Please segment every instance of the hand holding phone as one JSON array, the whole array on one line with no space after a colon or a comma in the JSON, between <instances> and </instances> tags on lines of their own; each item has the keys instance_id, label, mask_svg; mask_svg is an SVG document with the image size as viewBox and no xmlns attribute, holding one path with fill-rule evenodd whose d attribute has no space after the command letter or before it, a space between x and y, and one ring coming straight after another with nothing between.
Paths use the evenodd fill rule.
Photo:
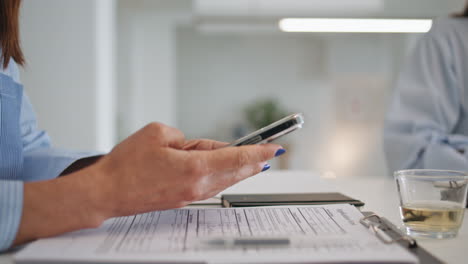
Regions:
<instances>
[{"instance_id":1,"label":"hand holding phone","mask_svg":"<svg viewBox=\"0 0 468 264\"><path fill-rule=\"evenodd\" d=\"M296 113L279 120L271 124L237 140L231 143L229 146L238 146L256 144L261 144L268 143L280 137L298 129L301 128L304 122L303 115L300 113Z\"/></svg>"}]
</instances>

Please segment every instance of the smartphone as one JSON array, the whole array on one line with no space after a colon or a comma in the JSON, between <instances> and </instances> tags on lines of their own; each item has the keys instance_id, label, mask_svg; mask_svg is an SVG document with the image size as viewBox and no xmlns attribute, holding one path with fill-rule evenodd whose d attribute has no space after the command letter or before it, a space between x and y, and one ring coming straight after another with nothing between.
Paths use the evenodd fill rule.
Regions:
<instances>
[{"instance_id":1,"label":"smartphone","mask_svg":"<svg viewBox=\"0 0 468 264\"><path fill-rule=\"evenodd\" d=\"M268 143L280 137L298 129L301 128L304 122L303 115L300 113L296 113L281 119L271 124L237 140L231 143L229 146L237 146Z\"/></svg>"}]
</instances>

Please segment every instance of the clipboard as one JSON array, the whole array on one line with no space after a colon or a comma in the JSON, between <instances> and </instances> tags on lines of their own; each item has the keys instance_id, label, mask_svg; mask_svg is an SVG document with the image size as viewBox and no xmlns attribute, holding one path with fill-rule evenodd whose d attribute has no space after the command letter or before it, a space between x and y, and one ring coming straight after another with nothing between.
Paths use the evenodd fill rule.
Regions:
<instances>
[{"instance_id":1,"label":"clipboard","mask_svg":"<svg viewBox=\"0 0 468 264\"><path fill-rule=\"evenodd\" d=\"M221 196L221 203L223 207L246 207L269 206L292 205L314 205L337 204L345 204L345 203L360 207L364 206L364 202L353 198L338 192L319 192L317 193L276 193L254 194L225 194Z\"/></svg>"},{"instance_id":2,"label":"clipboard","mask_svg":"<svg viewBox=\"0 0 468 264\"><path fill-rule=\"evenodd\" d=\"M420 263L429 264L440 264L445 263L438 259L423 248L418 246L417 241L413 238L407 235L400 231L397 227L384 217L381 217L376 214L372 212L363 212L364 217L360 221L364 226L372 231L380 240L386 244L398 243L399 244L413 254L418 258Z\"/></svg>"}]
</instances>

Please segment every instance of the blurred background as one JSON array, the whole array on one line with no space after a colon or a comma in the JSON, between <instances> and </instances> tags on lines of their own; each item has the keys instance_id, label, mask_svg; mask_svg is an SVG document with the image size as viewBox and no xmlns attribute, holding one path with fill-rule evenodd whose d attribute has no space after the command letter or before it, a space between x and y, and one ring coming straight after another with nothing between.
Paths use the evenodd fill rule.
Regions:
<instances>
[{"instance_id":1,"label":"blurred background","mask_svg":"<svg viewBox=\"0 0 468 264\"><path fill-rule=\"evenodd\" d=\"M392 92L392 86L413 44L423 33L348 33L284 32L278 27L280 19L297 17L310 18L395 18L432 19L462 11L464 0L176 0L23 0L21 20L22 40L27 62L21 77L35 108L41 128L48 130L55 146L72 149L108 151L117 143L149 122L159 121L181 129L188 138L207 138L230 141L258 128L266 120L278 118L289 113L303 112L306 122L303 128L279 141L288 149L288 154L272 162L274 169L312 170L327 178L388 175L382 145L383 118Z\"/></svg>"}]
</instances>

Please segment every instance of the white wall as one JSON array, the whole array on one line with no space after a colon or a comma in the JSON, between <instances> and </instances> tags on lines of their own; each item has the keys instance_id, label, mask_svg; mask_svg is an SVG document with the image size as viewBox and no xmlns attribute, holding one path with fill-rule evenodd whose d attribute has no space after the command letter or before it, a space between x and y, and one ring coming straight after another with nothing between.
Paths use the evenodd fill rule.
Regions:
<instances>
[{"instance_id":1,"label":"white wall","mask_svg":"<svg viewBox=\"0 0 468 264\"><path fill-rule=\"evenodd\" d=\"M119 138L122 139L148 123L155 121L174 126L176 125L176 71L175 66L176 56L175 29L177 24L190 19L191 1L183 0L176 1L158 0L146 0L130 1L124 0L119 2L119 45L118 49L119 67L119 96L118 100L119 112Z\"/></svg>"},{"instance_id":2,"label":"white wall","mask_svg":"<svg viewBox=\"0 0 468 264\"><path fill-rule=\"evenodd\" d=\"M320 171L329 175L352 176L386 175L386 169L381 142L381 129L386 106L386 99L390 91L390 81L395 75L393 71L403 58L406 35L381 35L377 34L357 35L350 34L320 35L274 33L254 34L224 33L206 34L190 27L180 27L177 40L178 70L178 126L190 137L205 137L228 141L233 140L233 130L246 119L243 112L246 105L263 98L276 98L288 111L305 113L306 123L300 132L289 135L283 142L287 142L290 154L290 168Z\"/></svg>"},{"instance_id":3,"label":"white wall","mask_svg":"<svg viewBox=\"0 0 468 264\"><path fill-rule=\"evenodd\" d=\"M115 120L113 106L113 44L113 29L115 25L115 12L113 0L24 0L21 17L21 37L27 61L27 65L22 73L22 80L36 110L40 127L47 130L52 138L54 145L66 148L92 150L92 149L107 150L115 143Z\"/></svg>"}]
</instances>

